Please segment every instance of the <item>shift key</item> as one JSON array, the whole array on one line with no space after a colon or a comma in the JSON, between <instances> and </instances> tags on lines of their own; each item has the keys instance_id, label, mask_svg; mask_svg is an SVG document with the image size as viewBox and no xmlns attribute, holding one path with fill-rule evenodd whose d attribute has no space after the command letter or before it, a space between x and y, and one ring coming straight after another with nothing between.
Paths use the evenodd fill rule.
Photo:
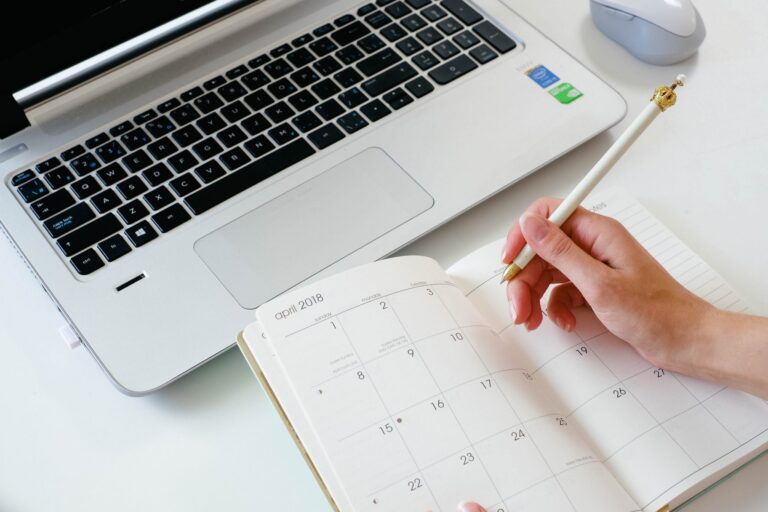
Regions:
<instances>
[{"instance_id":1,"label":"shift key","mask_svg":"<svg viewBox=\"0 0 768 512\"><path fill-rule=\"evenodd\" d=\"M57 243L66 256L72 256L93 245L113 234L121 230L123 226L113 213L109 213L59 239Z\"/></svg>"}]
</instances>

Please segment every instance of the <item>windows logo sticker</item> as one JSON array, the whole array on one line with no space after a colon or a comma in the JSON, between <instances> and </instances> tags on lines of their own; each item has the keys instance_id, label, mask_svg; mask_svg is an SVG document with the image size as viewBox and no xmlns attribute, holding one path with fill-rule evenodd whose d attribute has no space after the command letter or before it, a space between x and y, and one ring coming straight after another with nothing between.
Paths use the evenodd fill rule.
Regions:
<instances>
[{"instance_id":1,"label":"windows logo sticker","mask_svg":"<svg viewBox=\"0 0 768 512\"><path fill-rule=\"evenodd\" d=\"M564 82L549 90L549 94L559 101L562 104L569 104L581 97L583 94L580 90L576 89L573 85L567 82Z\"/></svg>"}]
</instances>

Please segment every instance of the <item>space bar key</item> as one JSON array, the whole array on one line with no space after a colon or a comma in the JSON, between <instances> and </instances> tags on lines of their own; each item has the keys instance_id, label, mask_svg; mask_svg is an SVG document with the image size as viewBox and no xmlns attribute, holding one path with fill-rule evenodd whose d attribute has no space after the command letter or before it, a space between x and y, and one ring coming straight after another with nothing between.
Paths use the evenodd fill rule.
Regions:
<instances>
[{"instance_id":1,"label":"space bar key","mask_svg":"<svg viewBox=\"0 0 768 512\"><path fill-rule=\"evenodd\" d=\"M297 163L316 152L304 139L298 139L224 177L199 191L186 197L185 202L195 215L199 215L239 193L244 191L265 179Z\"/></svg>"}]
</instances>

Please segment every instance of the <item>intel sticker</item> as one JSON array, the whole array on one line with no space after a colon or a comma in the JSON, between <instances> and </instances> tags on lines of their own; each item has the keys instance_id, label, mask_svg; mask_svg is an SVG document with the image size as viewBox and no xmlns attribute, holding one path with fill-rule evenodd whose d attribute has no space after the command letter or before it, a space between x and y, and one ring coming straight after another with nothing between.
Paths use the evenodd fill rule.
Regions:
<instances>
[{"instance_id":1,"label":"intel sticker","mask_svg":"<svg viewBox=\"0 0 768 512\"><path fill-rule=\"evenodd\" d=\"M527 70L526 74L542 88L546 88L560 80L558 76L556 75L543 65Z\"/></svg>"}]
</instances>

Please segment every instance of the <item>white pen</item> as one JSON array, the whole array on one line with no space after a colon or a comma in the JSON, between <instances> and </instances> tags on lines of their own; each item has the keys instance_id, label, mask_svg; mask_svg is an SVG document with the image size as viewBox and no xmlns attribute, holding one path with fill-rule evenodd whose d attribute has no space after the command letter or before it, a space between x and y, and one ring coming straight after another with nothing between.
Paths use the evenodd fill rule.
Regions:
<instances>
[{"instance_id":1,"label":"white pen","mask_svg":"<svg viewBox=\"0 0 768 512\"><path fill-rule=\"evenodd\" d=\"M646 107L614 143L548 218L548 220L559 227L569 218L587 196L658 115L674 105L676 101L675 89L679 86L683 86L686 78L684 75L678 75L674 83L670 86L661 86L656 89L650 103ZM535 256L535 252L527 243L510 264L506 268L503 273L501 283L513 279Z\"/></svg>"}]
</instances>

